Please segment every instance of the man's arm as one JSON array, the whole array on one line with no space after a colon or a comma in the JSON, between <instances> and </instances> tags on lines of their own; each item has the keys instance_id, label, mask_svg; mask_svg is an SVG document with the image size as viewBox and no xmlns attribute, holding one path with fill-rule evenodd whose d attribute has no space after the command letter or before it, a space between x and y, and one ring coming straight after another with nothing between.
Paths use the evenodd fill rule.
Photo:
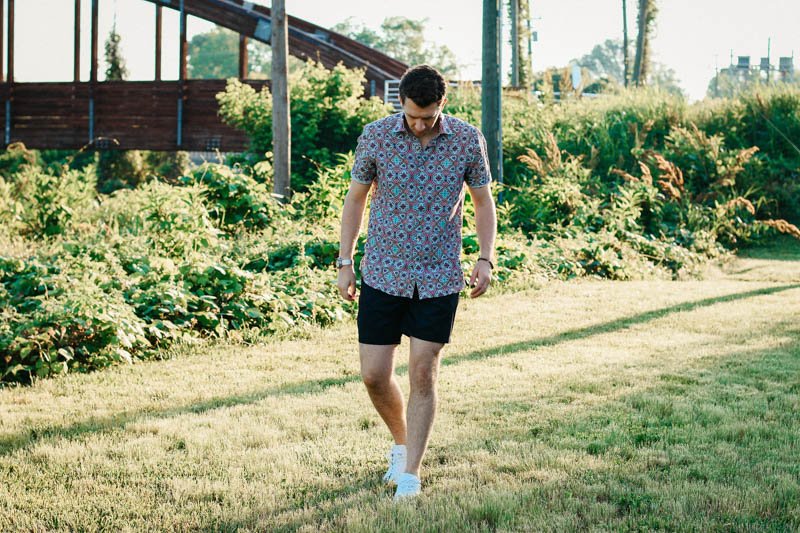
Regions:
<instances>
[{"instance_id":1,"label":"man's arm","mask_svg":"<svg viewBox=\"0 0 800 533\"><path fill-rule=\"evenodd\" d=\"M476 228L480 249L479 257L493 262L497 221L494 201L489 185L475 188L468 187L475 209ZM486 261L478 260L474 268L470 280L470 285L473 289L469 296L475 298L481 296L488 288L492 278L491 265Z\"/></svg>"},{"instance_id":2,"label":"man's arm","mask_svg":"<svg viewBox=\"0 0 800 533\"><path fill-rule=\"evenodd\" d=\"M342 220L340 242L340 257L354 260L355 245L360 230L367 199L371 184L365 184L352 180L344 202ZM337 285L341 295L345 300L354 301L356 296L356 280L354 265L344 266L339 269Z\"/></svg>"}]
</instances>

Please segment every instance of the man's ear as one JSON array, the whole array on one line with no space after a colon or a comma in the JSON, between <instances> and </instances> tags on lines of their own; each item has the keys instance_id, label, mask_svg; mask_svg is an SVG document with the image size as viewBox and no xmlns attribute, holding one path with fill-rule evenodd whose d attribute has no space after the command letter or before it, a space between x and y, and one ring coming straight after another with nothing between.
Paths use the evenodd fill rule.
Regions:
<instances>
[{"instance_id":1,"label":"man's ear","mask_svg":"<svg viewBox=\"0 0 800 533\"><path fill-rule=\"evenodd\" d=\"M440 106L440 108L444 108L447 102L448 101L446 96L444 96L441 101Z\"/></svg>"}]
</instances>

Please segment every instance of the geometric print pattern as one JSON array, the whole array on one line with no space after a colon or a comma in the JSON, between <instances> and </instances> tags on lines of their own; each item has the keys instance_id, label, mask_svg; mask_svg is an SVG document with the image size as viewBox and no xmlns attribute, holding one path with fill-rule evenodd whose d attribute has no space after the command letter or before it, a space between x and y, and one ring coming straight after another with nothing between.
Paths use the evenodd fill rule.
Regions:
<instances>
[{"instance_id":1,"label":"geometric print pattern","mask_svg":"<svg viewBox=\"0 0 800 533\"><path fill-rule=\"evenodd\" d=\"M460 262L464 185L474 188L486 186L491 180L485 139L477 128L457 118L442 113L439 123L439 134L423 148L418 138L408 131L401 112L368 124L359 138L351 174L353 180L363 184L373 184L365 252L360 265L363 280L370 286L389 294L412 298L415 287L421 299L442 296L459 292L465 285Z\"/></svg>"}]
</instances>

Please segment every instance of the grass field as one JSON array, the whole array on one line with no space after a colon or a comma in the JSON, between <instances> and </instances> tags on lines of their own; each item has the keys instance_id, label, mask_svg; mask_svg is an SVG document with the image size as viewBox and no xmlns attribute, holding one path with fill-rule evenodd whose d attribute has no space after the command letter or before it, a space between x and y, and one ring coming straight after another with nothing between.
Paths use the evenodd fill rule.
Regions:
<instances>
[{"instance_id":1,"label":"grass field","mask_svg":"<svg viewBox=\"0 0 800 533\"><path fill-rule=\"evenodd\" d=\"M390 441L359 380L353 322L300 339L253 346L225 345L180 350L170 359L41 382L31 387L0 390L0 530L159 531L208 530L474 531L667 530L694 531L799 531L800 519L800 246L783 240L781 246L751 251L700 281L580 282L550 283L540 289L461 302L453 344L447 348L440 376L440 409L422 471L424 495L414 502L394 506L390 490L379 483ZM405 375L407 342L397 371Z\"/></svg>"}]
</instances>

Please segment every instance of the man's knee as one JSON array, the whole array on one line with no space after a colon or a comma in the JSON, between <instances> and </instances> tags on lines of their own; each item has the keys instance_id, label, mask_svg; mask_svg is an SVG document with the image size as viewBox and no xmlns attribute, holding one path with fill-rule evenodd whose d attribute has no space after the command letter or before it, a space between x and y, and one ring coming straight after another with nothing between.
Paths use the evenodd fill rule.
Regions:
<instances>
[{"instance_id":1,"label":"man's knee","mask_svg":"<svg viewBox=\"0 0 800 533\"><path fill-rule=\"evenodd\" d=\"M390 372L386 372L382 369L362 369L361 375L363 382L367 388L375 390L380 390L389 386L392 377Z\"/></svg>"},{"instance_id":2,"label":"man's knee","mask_svg":"<svg viewBox=\"0 0 800 533\"><path fill-rule=\"evenodd\" d=\"M418 393L426 395L434 393L435 391L437 376L437 366L435 360L430 364L417 364L410 374L410 381L411 389Z\"/></svg>"}]
</instances>

